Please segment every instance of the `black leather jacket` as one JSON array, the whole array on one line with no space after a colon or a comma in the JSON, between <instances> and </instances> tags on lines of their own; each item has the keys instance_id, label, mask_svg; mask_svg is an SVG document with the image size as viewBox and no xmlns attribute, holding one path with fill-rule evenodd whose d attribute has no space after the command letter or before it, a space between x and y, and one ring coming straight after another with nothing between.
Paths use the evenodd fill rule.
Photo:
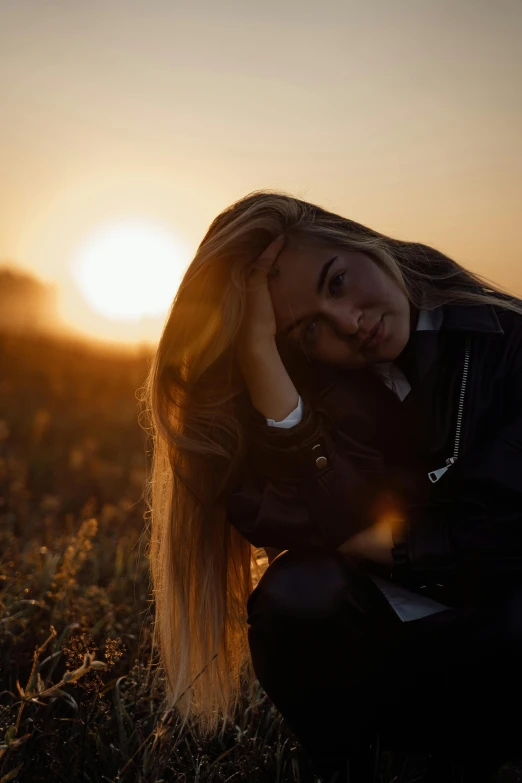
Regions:
<instances>
[{"instance_id":1,"label":"black leather jacket","mask_svg":"<svg viewBox=\"0 0 522 783\"><path fill-rule=\"evenodd\" d=\"M228 520L255 546L281 549L336 548L352 535L376 521L376 515L391 503L400 508L408 524L402 540L394 539L393 566L383 568L365 561L367 567L414 590L426 585L436 597L453 605L475 604L505 590L508 585L522 581L522 316L504 308L486 305L446 306L441 330L412 332L419 377L402 403L370 369L319 374L314 390L303 393L304 413L301 423L290 429L267 427L265 418L246 402L248 456L227 497ZM469 362L460 431L456 430L467 336L469 340ZM452 454L458 434L458 459L435 484L429 480L428 473L444 466Z\"/></svg>"}]
</instances>

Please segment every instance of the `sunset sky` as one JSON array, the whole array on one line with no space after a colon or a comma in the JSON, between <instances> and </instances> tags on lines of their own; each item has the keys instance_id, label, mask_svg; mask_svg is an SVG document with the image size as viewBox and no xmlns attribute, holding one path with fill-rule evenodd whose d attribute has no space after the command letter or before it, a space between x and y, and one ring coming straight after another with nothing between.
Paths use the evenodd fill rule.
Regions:
<instances>
[{"instance_id":1,"label":"sunset sky","mask_svg":"<svg viewBox=\"0 0 522 783\"><path fill-rule=\"evenodd\" d=\"M280 188L391 235L436 246L459 262L522 295L521 185L522 181L522 6L521 0L265 0L261 2L218 0L0 0L0 262L15 263L58 286L63 316L76 330L123 340L156 339L181 274L212 218L232 201L258 188ZM142 322L127 320L125 308L108 315L107 307L88 299L89 285L101 291L104 272L117 282L125 259L111 273L108 252L117 235L116 254L134 253L133 267L144 280L140 301L153 301ZM74 277L73 264L87 257L91 282Z\"/></svg>"}]
</instances>

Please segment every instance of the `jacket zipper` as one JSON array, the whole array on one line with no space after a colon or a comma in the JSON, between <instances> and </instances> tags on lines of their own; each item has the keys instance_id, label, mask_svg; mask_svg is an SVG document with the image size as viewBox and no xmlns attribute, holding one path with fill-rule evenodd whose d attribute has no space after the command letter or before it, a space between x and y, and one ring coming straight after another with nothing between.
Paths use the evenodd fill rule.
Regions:
<instances>
[{"instance_id":1,"label":"jacket zipper","mask_svg":"<svg viewBox=\"0 0 522 783\"><path fill-rule=\"evenodd\" d=\"M466 346L463 371L460 394L454 448L454 455L446 459L446 466L429 472L428 477L432 483L436 483L456 461L458 457L458 453L462 420L463 409L465 390L469 366L470 352L470 337L466 336Z\"/></svg>"}]
</instances>

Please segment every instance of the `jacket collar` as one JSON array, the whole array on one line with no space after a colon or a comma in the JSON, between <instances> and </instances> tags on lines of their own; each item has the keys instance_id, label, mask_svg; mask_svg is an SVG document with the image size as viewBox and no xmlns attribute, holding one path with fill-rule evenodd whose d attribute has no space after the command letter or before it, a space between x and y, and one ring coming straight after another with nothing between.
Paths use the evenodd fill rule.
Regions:
<instances>
[{"instance_id":1,"label":"jacket collar","mask_svg":"<svg viewBox=\"0 0 522 783\"><path fill-rule=\"evenodd\" d=\"M429 377L429 371L434 371L437 359L442 358L442 344L439 339L437 332L472 332L476 333L504 335L503 331L494 306L489 304L480 304L466 305L448 304L430 311L421 311L422 315L427 317L420 329L412 333L413 342L412 346L413 354L412 360L415 364L417 377L416 385L403 404L406 409L422 392L423 381Z\"/></svg>"},{"instance_id":2,"label":"jacket collar","mask_svg":"<svg viewBox=\"0 0 522 783\"><path fill-rule=\"evenodd\" d=\"M405 408L422 392L422 382L429 371L434 369L437 358L442 357L442 345L439 339L439 332L468 332L503 335L504 333L493 304L481 304L468 305L448 304L429 310L421 308L416 329L411 335L411 346L409 359L410 369L414 368L416 379L414 388L406 397L406 401L402 403Z\"/></svg>"},{"instance_id":3,"label":"jacket collar","mask_svg":"<svg viewBox=\"0 0 522 783\"><path fill-rule=\"evenodd\" d=\"M458 331L468 331L497 334L504 334L494 306L489 304L459 305L452 304L444 306L444 316L441 328L445 330Z\"/></svg>"}]
</instances>

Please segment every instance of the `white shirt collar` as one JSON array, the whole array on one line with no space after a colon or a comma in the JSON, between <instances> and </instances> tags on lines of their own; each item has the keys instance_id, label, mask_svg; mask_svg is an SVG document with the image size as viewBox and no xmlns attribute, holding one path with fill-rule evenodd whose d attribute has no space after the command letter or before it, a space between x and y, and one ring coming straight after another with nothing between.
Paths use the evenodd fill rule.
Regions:
<instances>
[{"instance_id":1,"label":"white shirt collar","mask_svg":"<svg viewBox=\"0 0 522 783\"><path fill-rule=\"evenodd\" d=\"M441 327L444 313L442 305L432 310L420 310L417 324L416 331L439 331Z\"/></svg>"},{"instance_id":2,"label":"white shirt collar","mask_svg":"<svg viewBox=\"0 0 522 783\"><path fill-rule=\"evenodd\" d=\"M373 371L380 375L385 384L398 396L401 401L406 397L411 389L411 385L399 367L393 361L375 363L372 366ZM444 313L442 305L432 310L420 310L416 328L416 331L439 331L441 327Z\"/></svg>"}]
</instances>

